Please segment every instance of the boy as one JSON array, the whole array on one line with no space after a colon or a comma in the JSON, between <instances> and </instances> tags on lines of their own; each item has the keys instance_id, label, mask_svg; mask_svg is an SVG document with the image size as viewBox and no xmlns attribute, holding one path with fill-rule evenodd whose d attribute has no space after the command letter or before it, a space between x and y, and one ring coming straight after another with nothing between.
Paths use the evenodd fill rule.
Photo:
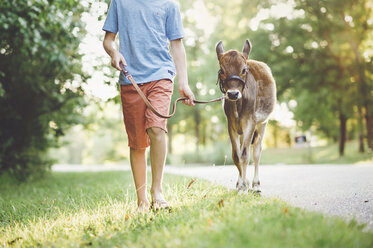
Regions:
<instances>
[{"instance_id":1,"label":"boy","mask_svg":"<svg viewBox=\"0 0 373 248\"><path fill-rule=\"evenodd\" d=\"M111 65L118 70L122 71L119 65L121 62L127 69L153 106L162 114L168 114L173 88L173 79L177 71L180 96L189 98L183 102L187 105L193 105L194 96L188 84L185 49L182 42L184 35L180 13L178 5L171 0L112 0L103 29L106 33L103 44L104 48L111 58ZM121 97L124 120L130 148L130 162L135 184L138 201L138 209L145 212L150 206L146 194L146 165L145 150L150 144L150 158L152 175L151 196L152 200L151 207L155 209L168 208L169 206L162 193L162 182L166 153L166 126L167 120L158 117L147 108L145 104L129 81L121 71L119 81L121 86ZM116 50L115 39L119 31L120 50ZM169 43L171 48L172 58L169 53Z\"/></svg>"}]
</instances>

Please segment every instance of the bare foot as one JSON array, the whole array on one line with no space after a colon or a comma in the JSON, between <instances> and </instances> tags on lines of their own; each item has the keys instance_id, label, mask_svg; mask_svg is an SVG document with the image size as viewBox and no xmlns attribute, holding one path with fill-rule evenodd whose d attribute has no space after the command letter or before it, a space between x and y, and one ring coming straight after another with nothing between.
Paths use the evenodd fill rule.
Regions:
<instances>
[{"instance_id":1,"label":"bare foot","mask_svg":"<svg viewBox=\"0 0 373 248\"><path fill-rule=\"evenodd\" d=\"M166 209L170 209L170 207L167 201L165 200L153 200L151 204L151 209L156 210Z\"/></svg>"},{"instance_id":2,"label":"bare foot","mask_svg":"<svg viewBox=\"0 0 373 248\"><path fill-rule=\"evenodd\" d=\"M138 204L138 206L137 211L140 212L144 213L149 212L149 206L150 208L149 202L142 202Z\"/></svg>"},{"instance_id":3,"label":"bare foot","mask_svg":"<svg viewBox=\"0 0 373 248\"><path fill-rule=\"evenodd\" d=\"M166 209L170 209L170 207L168 203L164 198L163 194L161 192L155 193L152 192L152 198L151 209L155 210Z\"/></svg>"}]
</instances>

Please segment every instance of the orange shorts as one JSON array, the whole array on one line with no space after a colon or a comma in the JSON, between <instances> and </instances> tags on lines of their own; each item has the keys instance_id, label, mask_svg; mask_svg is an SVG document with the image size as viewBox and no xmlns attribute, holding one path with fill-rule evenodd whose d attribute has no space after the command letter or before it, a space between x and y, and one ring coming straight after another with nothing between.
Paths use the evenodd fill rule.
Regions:
<instances>
[{"instance_id":1,"label":"orange shorts","mask_svg":"<svg viewBox=\"0 0 373 248\"><path fill-rule=\"evenodd\" d=\"M128 146L134 149L144 149L150 145L150 140L146 132L147 129L151 127L157 127L162 129L167 133L167 119L164 119L157 116L148 108L136 90L132 85L121 85L121 97L124 122L128 138ZM161 79L163 80L154 81L143 84L139 84L140 88L149 101L159 113L165 115L169 114L170 103L173 91L173 82L168 79Z\"/></svg>"}]
</instances>

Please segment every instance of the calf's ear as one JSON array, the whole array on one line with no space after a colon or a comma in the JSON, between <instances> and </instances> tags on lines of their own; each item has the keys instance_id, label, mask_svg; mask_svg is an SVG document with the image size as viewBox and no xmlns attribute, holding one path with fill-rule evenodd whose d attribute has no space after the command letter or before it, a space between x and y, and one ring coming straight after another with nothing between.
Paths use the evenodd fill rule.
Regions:
<instances>
[{"instance_id":1,"label":"calf's ear","mask_svg":"<svg viewBox=\"0 0 373 248\"><path fill-rule=\"evenodd\" d=\"M248 59L251 49L252 45L251 47L251 44L249 40L246 40L246 41L243 48L243 54L246 59Z\"/></svg>"},{"instance_id":2,"label":"calf's ear","mask_svg":"<svg viewBox=\"0 0 373 248\"><path fill-rule=\"evenodd\" d=\"M224 47L222 42L221 40L217 43L216 47L216 51L219 61L220 59L220 58L224 52Z\"/></svg>"}]
</instances>

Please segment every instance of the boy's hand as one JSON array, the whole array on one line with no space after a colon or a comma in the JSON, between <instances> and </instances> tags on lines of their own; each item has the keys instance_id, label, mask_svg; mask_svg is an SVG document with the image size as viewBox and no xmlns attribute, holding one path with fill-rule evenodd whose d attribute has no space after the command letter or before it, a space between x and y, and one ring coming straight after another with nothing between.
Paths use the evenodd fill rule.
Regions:
<instances>
[{"instance_id":1,"label":"boy's hand","mask_svg":"<svg viewBox=\"0 0 373 248\"><path fill-rule=\"evenodd\" d=\"M107 31L104 38L103 45L106 52L110 55L111 59L111 66L120 71L122 70L119 65L120 65L121 62L124 66L127 66L127 64L122 54L116 49L115 40L117 35L116 33L112 33Z\"/></svg>"},{"instance_id":2,"label":"boy's hand","mask_svg":"<svg viewBox=\"0 0 373 248\"><path fill-rule=\"evenodd\" d=\"M189 100L184 100L183 103L189 106L193 106L195 105L193 101L194 100L195 100L194 94L193 93L187 84L186 86L180 87L179 88L179 92L182 98L183 97L187 97L188 99Z\"/></svg>"},{"instance_id":3,"label":"boy's hand","mask_svg":"<svg viewBox=\"0 0 373 248\"><path fill-rule=\"evenodd\" d=\"M122 70L119 65L121 63L125 66L127 66L127 64L123 56L119 51L115 50L114 50L111 57L111 63L112 67L113 67L118 70L121 71L122 71Z\"/></svg>"}]
</instances>

